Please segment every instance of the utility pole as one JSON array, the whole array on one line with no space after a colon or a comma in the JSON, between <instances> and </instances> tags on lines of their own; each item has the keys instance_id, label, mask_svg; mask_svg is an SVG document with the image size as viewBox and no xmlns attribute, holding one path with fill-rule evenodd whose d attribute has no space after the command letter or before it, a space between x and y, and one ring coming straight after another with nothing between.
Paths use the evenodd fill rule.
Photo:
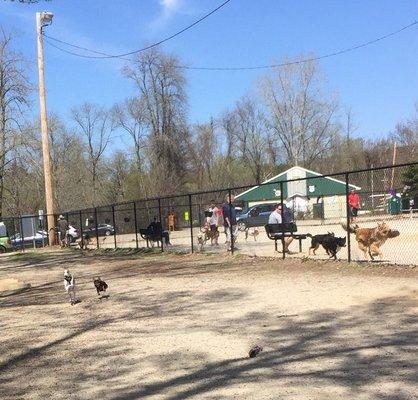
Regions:
<instances>
[{"instance_id":1,"label":"utility pole","mask_svg":"<svg viewBox=\"0 0 418 400\"><path fill-rule=\"evenodd\" d=\"M55 227L54 208L52 186L52 179L48 137L47 114L46 105L45 84L44 71L43 48L42 28L52 23L53 14L48 12L37 12L36 17L37 41L38 55L39 93L40 105L40 116L42 140L42 148L45 183L45 190L46 208L48 227L49 245L51 246L55 244L55 232L53 228Z\"/></svg>"}]
</instances>

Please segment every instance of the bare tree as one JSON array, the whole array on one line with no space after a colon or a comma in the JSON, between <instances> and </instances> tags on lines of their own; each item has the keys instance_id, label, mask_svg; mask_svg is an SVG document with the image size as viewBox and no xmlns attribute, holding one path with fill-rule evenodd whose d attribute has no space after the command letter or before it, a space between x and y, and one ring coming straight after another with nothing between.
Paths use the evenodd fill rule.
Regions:
<instances>
[{"instance_id":1,"label":"bare tree","mask_svg":"<svg viewBox=\"0 0 418 400\"><path fill-rule=\"evenodd\" d=\"M220 125L223 131L226 141L226 150L225 154L227 162L230 162L234 156L235 144L236 117L233 111L226 111L220 119Z\"/></svg>"},{"instance_id":2,"label":"bare tree","mask_svg":"<svg viewBox=\"0 0 418 400\"><path fill-rule=\"evenodd\" d=\"M21 119L25 108L28 104L28 97L30 90L30 85L26 73L25 63L21 56L11 49L13 37L0 28L0 217L3 212L4 178L6 165L11 160L7 158L10 151L16 143L13 134L21 129Z\"/></svg>"},{"instance_id":3,"label":"bare tree","mask_svg":"<svg viewBox=\"0 0 418 400\"><path fill-rule=\"evenodd\" d=\"M246 166L251 170L253 181L259 184L262 180L263 170L266 163L267 138L266 129L266 123L264 115L256 105L254 101L248 98L238 101L235 111L236 119L236 129L234 134L236 139L241 157Z\"/></svg>"},{"instance_id":4,"label":"bare tree","mask_svg":"<svg viewBox=\"0 0 418 400\"><path fill-rule=\"evenodd\" d=\"M418 152L418 103L415 105L416 113L415 117L404 122L397 124L395 131L391 136L392 140L393 140L398 144L400 148L400 152L405 156L403 159L405 161L409 160L412 161L416 161Z\"/></svg>"},{"instance_id":5,"label":"bare tree","mask_svg":"<svg viewBox=\"0 0 418 400\"><path fill-rule=\"evenodd\" d=\"M138 98L129 98L122 104L115 105L112 110L112 117L114 122L115 128L119 128L128 134L133 142L134 155L135 159L135 170L133 172L136 178L137 188L137 193L139 193L146 198L149 194L146 182L147 160L146 155L147 143L149 128L145 103Z\"/></svg>"},{"instance_id":6,"label":"bare tree","mask_svg":"<svg viewBox=\"0 0 418 400\"><path fill-rule=\"evenodd\" d=\"M194 183L197 190L207 189L216 187L215 179L213 168L215 161L220 155L220 148L215 130L215 122L212 118L209 123L199 124L192 127L192 138L189 144L190 163L191 165L190 172L193 178L189 180Z\"/></svg>"},{"instance_id":7,"label":"bare tree","mask_svg":"<svg viewBox=\"0 0 418 400\"><path fill-rule=\"evenodd\" d=\"M263 95L270 113L270 125L275 138L284 150L284 162L294 165L301 164L308 167L322 154L330 149L333 134L337 128L333 121L337 106L335 101L327 100L322 89L323 83L316 63L312 61L288 65L275 71L263 79L261 87Z\"/></svg>"},{"instance_id":8,"label":"bare tree","mask_svg":"<svg viewBox=\"0 0 418 400\"><path fill-rule=\"evenodd\" d=\"M92 187L92 201L93 205L98 204L99 199L98 195L99 173L99 167L104 153L109 143L111 134L114 128L108 111L94 104L84 103L83 105L72 110L72 116L82 136L85 138L87 146L87 151L90 167Z\"/></svg>"},{"instance_id":9,"label":"bare tree","mask_svg":"<svg viewBox=\"0 0 418 400\"><path fill-rule=\"evenodd\" d=\"M188 130L186 125L185 116L187 105L185 90L185 78L181 69L177 68L179 64L177 58L165 54L155 49L140 54L131 65L124 67L123 74L134 82L139 92L139 99L145 106L147 123L149 124L148 155L150 163L150 172L156 179L155 184L160 193L167 193L176 192L182 186L186 170L186 152L188 140Z\"/></svg>"}]
</instances>

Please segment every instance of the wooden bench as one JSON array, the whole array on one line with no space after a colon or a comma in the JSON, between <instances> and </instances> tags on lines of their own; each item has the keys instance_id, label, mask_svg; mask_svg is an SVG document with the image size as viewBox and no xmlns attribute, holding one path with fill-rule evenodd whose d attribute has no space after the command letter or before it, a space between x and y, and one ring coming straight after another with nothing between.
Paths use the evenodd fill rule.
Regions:
<instances>
[{"instance_id":1,"label":"wooden bench","mask_svg":"<svg viewBox=\"0 0 418 400\"><path fill-rule=\"evenodd\" d=\"M297 234L297 227L295 223L291 222L292 223L273 224L269 224L265 225L266 233L269 239L274 240L275 244L275 251L278 251L277 244L278 239L283 242L285 237L291 237L299 241L299 252L302 252L302 240L307 238L309 234Z\"/></svg>"}]
</instances>

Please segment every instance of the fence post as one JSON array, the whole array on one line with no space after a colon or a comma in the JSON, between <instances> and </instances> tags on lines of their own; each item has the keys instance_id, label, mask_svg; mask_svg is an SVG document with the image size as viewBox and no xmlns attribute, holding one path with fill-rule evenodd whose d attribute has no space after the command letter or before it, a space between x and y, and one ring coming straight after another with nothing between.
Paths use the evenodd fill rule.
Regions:
<instances>
[{"instance_id":1,"label":"fence post","mask_svg":"<svg viewBox=\"0 0 418 400\"><path fill-rule=\"evenodd\" d=\"M234 254L234 247L235 247L233 234L232 221L231 223L232 217L232 205L231 201L232 195L231 189L228 189L228 196L229 214L229 220L230 224L229 228L230 232L230 238L231 254Z\"/></svg>"},{"instance_id":2,"label":"fence post","mask_svg":"<svg viewBox=\"0 0 418 400\"><path fill-rule=\"evenodd\" d=\"M117 242L116 229L115 212L115 209L114 205L111 206L112 212L112 217L114 233L114 247L116 250L117 246Z\"/></svg>"},{"instance_id":3,"label":"fence post","mask_svg":"<svg viewBox=\"0 0 418 400\"><path fill-rule=\"evenodd\" d=\"M347 235L347 246L348 258L348 262L351 262L351 255L350 226L350 213L351 215L350 208L348 199L349 193L349 172L345 173L346 189L346 215Z\"/></svg>"},{"instance_id":4,"label":"fence post","mask_svg":"<svg viewBox=\"0 0 418 400\"><path fill-rule=\"evenodd\" d=\"M284 198L283 187L283 183L284 182L280 181L280 199L281 207L282 227L282 236L281 240L282 246L282 259L285 259L286 255L285 254L285 240L284 236L285 232L284 223L284 211L285 213L284 206Z\"/></svg>"},{"instance_id":5,"label":"fence post","mask_svg":"<svg viewBox=\"0 0 418 400\"><path fill-rule=\"evenodd\" d=\"M193 224L192 205L192 195L190 194L188 195L189 203L189 224L190 228L191 246L191 252L194 253L194 245L193 228Z\"/></svg>"},{"instance_id":6,"label":"fence post","mask_svg":"<svg viewBox=\"0 0 418 400\"><path fill-rule=\"evenodd\" d=\"M98 216L97 207L94 208L95 227L96 243L97 249L99 249L99 243L98 226Z\"/></svg>"},{"instance_id":7,"label":"fence post","mask_svg":"<svg viewBox=\"0 0 418 400\"><path fill-rule=\"evenodd\" d=\"M82 212L80 209L79 213L80 229L80 234L81 246L83 250L84 248L84 244L83 229Z\"/></svg>"},{"instance_id":8,"label":"fence post","mask_svg":"<svg viewBox=\"0 0 418 400\"><path fill-rule=\"evenodd\" d=\"M159 216L159 220L161 227L161 238L160 236L161 242L161 252L164 252L163 237L163 232L162 217L161 200L161 198L158 198L158 206Z\"/></svg>"},{"instance_id":9,"label":"fence post","mask_svg":"<svg viewBox=\"0 0 418 400\"><path fill-rule=\"evenodd\" d=\"M137 217L136 203L134 200L133 203L134 215L135 231L136 249L140 248L139 247L138 240L138 234Z\"/></svg>"}]
</instances>

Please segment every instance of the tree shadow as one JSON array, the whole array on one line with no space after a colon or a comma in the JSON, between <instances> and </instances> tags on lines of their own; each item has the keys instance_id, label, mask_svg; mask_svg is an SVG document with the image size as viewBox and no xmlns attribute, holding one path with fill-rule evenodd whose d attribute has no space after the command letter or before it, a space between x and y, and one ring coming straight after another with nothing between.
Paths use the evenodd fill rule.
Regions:
<instances>
[{"instance_id":1,"label":"tree shadow","mask_svg":"<svg viewBox=\"0 0 418 400\"><path fill-rule=\"evenodd\" d=\"M94 264L82 276L80 294L83 302L73 307L61 304L68 301L61 280L42 284L25 293L0 300L0 306L13 307L25 318L38 311L31 306L40 307L44 319L25 321L8 315L1 318L0 399L24 398L45 399L54 391L63 398L94 398L126 400L144 398L186 399L191 398L228 398L227 393L236 398L296 398L300 393L312 398L330 397L341 398L372 398L389 400L413 398L418 384L418 366L416 360L418 345L417 293L397 297L387 297L365 304L349 307L342 311L326 310L285 314L279 305L239 312L241 306L249 300L252 291L224 284L215 290L203 285L197 289L176 287L176 279L172 279L173 287L162 292L146 284L144 279L157 273L159 277L177 278L211 269L222 270L221 263L210 260L192 268L193 261L170 265L162 260L144 259L140 265L108 265L105 271L110 280L110 299L98 302L90 276L94 275ZM254 359L248 359L249 347L235 348L225 356L220 349L214 352L204 338L206 333L226 346L243 337L243 342L262 345L265 349ZM157 346L177 335L185 335L185 344L189 335L202 338L198 347L176 346L175 340L170 348ZM154 342L158 344L150 350L140 348ZM17 330L12 339L6 339L12 329ZM243 269L240 264L231 266L232 271ZM119 279L121 284L114 290Z\"/></svg>"}]
</instances>

